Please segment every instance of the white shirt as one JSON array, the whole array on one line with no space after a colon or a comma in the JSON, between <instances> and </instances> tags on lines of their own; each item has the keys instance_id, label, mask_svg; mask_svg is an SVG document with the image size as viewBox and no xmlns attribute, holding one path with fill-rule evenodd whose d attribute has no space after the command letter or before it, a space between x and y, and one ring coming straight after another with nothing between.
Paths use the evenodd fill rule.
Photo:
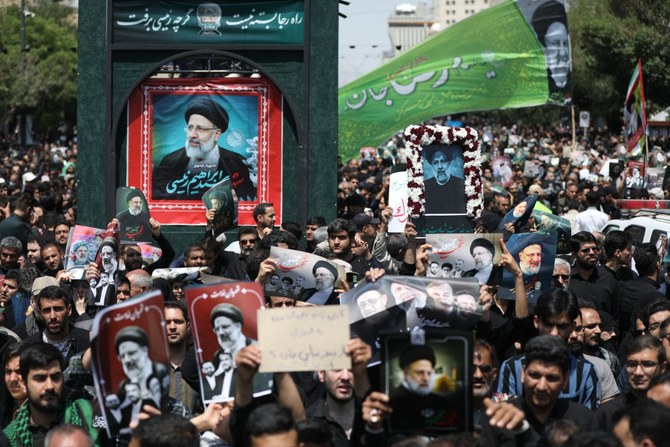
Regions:
<instances>
[{"instance_id":1,"label":"white shirt","mask_svg":"<svg viewBox=\"0 0 670 447\"><path fill-rule=\"evenodd\" d=\"M573 235L580 231L589 231L587 232L601 231L602 229L609 220L609 216L593 207L589 207L584 211L579 213L575 220L572 230Z\"/></svg>"}]
</instances>

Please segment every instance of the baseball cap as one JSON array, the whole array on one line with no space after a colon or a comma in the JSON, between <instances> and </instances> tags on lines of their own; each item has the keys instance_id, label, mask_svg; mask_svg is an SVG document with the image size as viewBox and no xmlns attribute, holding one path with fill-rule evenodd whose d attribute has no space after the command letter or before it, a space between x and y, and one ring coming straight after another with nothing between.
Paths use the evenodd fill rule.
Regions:
<instances>
[{"instance_id":1,"label":"baseball cap","mask_svg":"<svg viewBox=\"0 0 670 447\"><path fill-rule=\"evenodd\" d=\"M47 276L43 276L35 279L32 285L31 292L33 296L38 296L42 289L51 286L58 286L58 281L53 277Z\"/></svg>"}]
</instances>

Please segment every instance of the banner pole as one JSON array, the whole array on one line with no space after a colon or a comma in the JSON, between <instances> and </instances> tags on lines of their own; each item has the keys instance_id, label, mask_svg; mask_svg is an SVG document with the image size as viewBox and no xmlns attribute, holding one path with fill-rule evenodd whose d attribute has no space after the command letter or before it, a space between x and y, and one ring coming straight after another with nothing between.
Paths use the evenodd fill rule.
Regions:
<instances>
[{"instance_id":1,"label":"banner pole","mask_svg":"<svg viewBox=\"0 0 670 447\"><path fill-rule=\"evenodd\" d=\"M571 106L572 130L572 149L576 151L576 134L575 113L575 107L573 103Z\"/></svg>"}]
</instances>

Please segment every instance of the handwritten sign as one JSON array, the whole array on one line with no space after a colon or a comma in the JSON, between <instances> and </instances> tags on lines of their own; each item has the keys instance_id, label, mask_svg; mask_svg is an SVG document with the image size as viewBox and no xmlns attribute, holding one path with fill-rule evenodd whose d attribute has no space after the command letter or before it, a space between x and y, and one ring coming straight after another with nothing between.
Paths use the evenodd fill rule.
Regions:
<instances>
[{"instance_id":1,"label":"handwritten sign","mask_svg":"<svg viewBox=\"0 0 670 447\"><path fill-rule=\"evenodd\" d=\"M351 361L344 349L349 338L349 327L348 308L341 306L317 306L313 307L265 309L258 312L258 338L262 353L262 360L259 372L277 372L306 371L351 368Z\"/></svg>"},{"instance_id":2,"label":"handwritten sign","mask_svg":"<svg viewBox=\"0 0 670 447\"><path fill-rule=\"evenodd\" d=\"M409 212L407 205L408 194L407 185L407 171L392 173L390 179L389 206L393 211L392 217L389 221L388 228L388 233L403 233L404 231L405 225L408 220Z\"/></svg>"}]
</instances>

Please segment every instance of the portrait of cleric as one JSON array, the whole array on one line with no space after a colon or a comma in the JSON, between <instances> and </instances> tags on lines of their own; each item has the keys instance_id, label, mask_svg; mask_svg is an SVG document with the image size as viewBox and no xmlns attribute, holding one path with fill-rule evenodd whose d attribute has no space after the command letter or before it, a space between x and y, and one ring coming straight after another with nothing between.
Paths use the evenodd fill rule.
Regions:
<instances>
[{"instance_id":1,"label":"portrait of cleric","mask_svg":"<svg viewBox=\"0 0 670 447\"><path fill-rule=\"evenodd\" d=\"M453 145L431 145L423 148L424 156L423 162L426 205L426 214L466 214L466 199L464 187L463 154L461 146Z\"/></svg>"},{"instance_id":2,"label":"portrait of cleric","mask_svg":"<svg viewBox=\"0 0 670 447\"><path fill-rule=\"evenodd\" d=\"M381 341L379 335L383 332L399 332L407 328L406 314L409 303L405 306L399 306L388 289L385 282L365 283L355 288L348 293L341 295L342 305L346 305L349 310L350 331L372 347L373 356L369 364L374 364L380 361Z\"/></svg>"},{"instance_id":3,"label":"portrait of cleric","mask_svg":"<svg viewBox=\"0 0 670 447\"><path fill-rule=\"evenodd\" d=\"M200 200L205 191L229 176L239 200L256 201L257 187L251 176L250 169L251 163L240 154L220 145L220 139L228 129L230 122L229 114L222 104L211 96L200 95L190 100L183 115L184 146L165 155L159 160L154 159L151 199L178 200ZM236 133L230 141L239 139ZM155 113L155 120L160 119ZM221 141L227 141L226 137Z\"/></svg>"},{"instance_id":4,"label":"portrait of cleric","mask_svg":"<svg viewBox=\"0 0 670 447\"><path fill-rule=\"evenodd\" d=\"M384 339L385 349L388 354L384 369L386 373L386 388L393 411L389 423L391 431L421 434L435 434L466 430L468 426L467 388L463 385L464 367L467 356L464 349L464 343L456 341L457 350L445 344L433 343L426 339L426 344L409 345L408 340L388 337ZM401 349L398 355L397 349Z\"/></svg>"},{"instance_id":5,"label":"portrait of cleric","mask_svg":"<svg viewBox=\"0 0 670 447\"><path fill-rule=\"evenodd\" d=\"M125 377L119 384L115 394L106 394L105 399L105 405L107 409L107 419L110 430L113 434L116 427L127 427L130 422L137 420L142 406L147 405L161 409L166 402L170 379L167 367L161 363L152 361L149 352L149 342L146 331L138 326L126 326L117 332L114 339L114 346Z\"/></svg>"},{"instance_id":6,"label":"portrait of cleric","mask_svg":"<svg viewBox=\"0 0 670 447\"><path fill-rule=\"evenodd\" d=\"M313 288L307 288L301 291L299 299L308 303L316 305L333 304L337 304L338 300L337 295L334 291L335 287L335 283L338 277L338 271L336 266L331 262L324 260L320 260L315 262L312 268L312 273L315 284Z\"/></svg>"},{"instance_id":7,"label":"portrait of cleric","mask_svg":"<svg viewBox=\"0 0 670 447\"><path fill-rule=\"evenodd\" d=\"M257 343L243 334L244 316L239 307L229 303L221 303L214 306L211 311L209 320L217 341L218 347L212 356L202 360L200 367L201 372L200 378L203 400L206 403L217 401L228 401L233 399L236 379L235 374L235 359L239 351L246 346ZM269 390L272 382L272 374L258 374L254 379L253 387L255 392Z\"/></svg>"},{"instance_id":8,"label":"portrait of cleric","mask_svg":"<svg viewBox=\"0 0 670 447\"><path fill-rule=\"evenodd\" d=\"M495 249L494 245L489 239L483 238L477 238L470 243L470 254L474 260L475 268L467 271L461 276L466 277L472 277L477 278L479 284L500 284L502 276L502 269L494 263Z\"/></svg>"},{"instance_id":9,"label":"portrait of cleric","mask_svg":"<svg viewBox=\"0 0 670 447\"><path fill-rule=\"evenodd\" d=\"M117 207L118 213L116 217L119 222L120 236L123 241L144 242L150 242L153 240L150 222L150 215L146 206L146 202L143 194L139 189L133 188L119 188L117 191Z\"/></svg>"},{"instance_id":10,"label":"portrait of cleric","mask_svg":"<svg viewBox=\"0 0 670 447\"><path fill-rule=\"evenodd\" d=\"M211 222L214 235L217 236L224 232L237 226L237 201L235 196L235 192L231 189L230 180L227 179L208 190L203 196L203 201L207 210L207 219Z\"/></svg>"},{"instance_id":11,"label":"portrait of cleric","mask_svg":"<svg viewBox=\"0 0 670 447\"><path fill-rule=\"evenodd\" d=\"M549 0L537 6L532 15L530 23L542 47L544 53L548 77L550 99L554 102L565 102L571 97L571 50L567 24L567 16L565 7L563 3L555 0Z\"/></svg>"}]
</instances>

